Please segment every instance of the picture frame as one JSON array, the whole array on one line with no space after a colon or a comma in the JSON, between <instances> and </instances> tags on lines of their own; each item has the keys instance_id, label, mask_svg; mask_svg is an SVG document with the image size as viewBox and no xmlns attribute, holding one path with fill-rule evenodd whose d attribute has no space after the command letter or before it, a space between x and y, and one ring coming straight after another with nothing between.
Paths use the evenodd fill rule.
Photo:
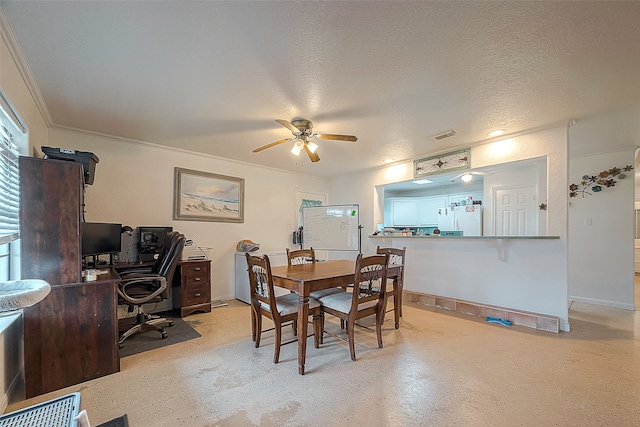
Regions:
<instances>
[{"instance_id":1,"label":"picture frame","mask_svg":"<svg viewBox=\"0 0 640 427\"><path fill-rule=\"evenodd\" d=\"M180 220L244 223L244 179L235 177L199 171L176 167L174 173L174 201L173 220Z\"/></svg>"},{"instance_id":2,"label":"picture frame","mask_svg":"<svg viewBox=\"0 0 640 427\"><path fill-rule=\"evenodd\" d=\"M459 150L441 154L414 161L414 178L450 172L458 170L469 169L471 164L471 152L470 148L467 148Z\"/></svg>"},{"instance_id":3,"label":"picture frame","mask_svg":"<svg viewBox=\"0 0 640 427\"><path fill-rule=\"evenodd\" d=\"M327 204L327 194L318 192L308 191L301 189L296 188L294 196L294 224L299 227L302 221L302 208L305 206L323 206Z\"/></svg>"}]
</instances>

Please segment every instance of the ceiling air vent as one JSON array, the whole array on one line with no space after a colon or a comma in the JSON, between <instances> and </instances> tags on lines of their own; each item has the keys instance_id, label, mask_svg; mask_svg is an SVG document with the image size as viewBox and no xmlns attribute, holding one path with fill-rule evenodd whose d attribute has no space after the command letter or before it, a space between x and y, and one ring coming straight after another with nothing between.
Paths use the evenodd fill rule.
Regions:
<instances>
[{"instance_id":1,"label":"ceiling air vent","mask_svg":"<svg viewBox=\"0 0 640 427\"><path fill-rule=\"evenodd\" d=\"M450 129L450 130L428 137L429 140L435 141L439 141L457 135L457 131L453 130L455 129Z\"/></svg>"}]
</instances>

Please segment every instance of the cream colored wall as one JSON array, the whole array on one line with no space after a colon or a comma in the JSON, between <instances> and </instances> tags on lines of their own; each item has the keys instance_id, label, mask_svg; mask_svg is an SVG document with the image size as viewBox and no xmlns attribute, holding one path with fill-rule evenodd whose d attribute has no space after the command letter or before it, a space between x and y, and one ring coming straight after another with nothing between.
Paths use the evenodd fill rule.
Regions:
<instances>
[{"instance_id":1,"label":"cream colored wall","mask_svg":"<svg viewBox=\"0 0 640 427\"><path fill-rule=\"evenodd\" d=\"M28 126L29 139L30 147L39 147L46 144L48 139L48 127L29 89L21 75L13 56L16 53L7 44L3 33L7 30L5 26L1 24L0 29L0 35L2 38L2 43L0 43L0 86ZM0 23L2 23L2 18L0 15Z\"/></svg>"},{"instance_id":2,"label":"cream colored wall","mask_svg":"<svg viewBox=\"0 0 640 427\"><path fill-rule=\"evenodd\" d=\"M99 159L96 169L94 184L85 188L86 221L99 222L115 222L133 226L171 226L202 247L209 247L208 254L212 261L212 299L234 299L234 255L237 242L243 239L248 239L261 244L261 249L284 251L287 246L293 248L290 235L297 228L294 203L295 190L300 190L317 193L326 193L328 189L328 180L276 170L178 150L169 149L151 144L135 143L107 137L57 128L51 128L49 144L54 147L93 152ZM244 223L229 223L173 220L174 167L226 175L245 179L245 194Z\"/></svg>"}]
</instances>

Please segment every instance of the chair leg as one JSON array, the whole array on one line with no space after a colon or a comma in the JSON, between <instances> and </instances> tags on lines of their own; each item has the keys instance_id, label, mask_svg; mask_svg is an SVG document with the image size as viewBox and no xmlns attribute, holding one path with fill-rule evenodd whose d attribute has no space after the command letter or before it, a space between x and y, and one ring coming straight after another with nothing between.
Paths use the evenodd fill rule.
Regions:
<instances>
[{"instance_id":1,"label":"chair leg","mask_svg":"<svg viewBox=\"0 0 640 427\"><path fill-rule=\"evenodd\" d=\"M347 328L349 344L351 359L352 361L356 361L355 348L354 331L355 319L353 320L349 319L347 322Z\"/></svg>"},{"instance_id":2,"label":"chair leg","mask_svg":"<svg viewBox=\"0 0 640 427\"><path fill-rule=\"evenodd\" d=\"M385 310L379 310L376 314L376 330L378 342L378 346L379 348L383 348L382 336L382 324L384 321ZM394 301L394 305L395 305L395 299ZM394 311L395 311L395 307L394 306Z\"/></svg>"},{"instance_id":3,"label":"chair leg","mask_svg":"<svg viewBox=\"0 0 640 427\"><path fill-rule=\"evenodd\" d=\"M390 297L394 297L393 298L394 325L395 329L399 329L399 320L400 314L398 304L398 284L397 276L394 276L392 283L392 293L387 292L385 295L385 304ZM387 310L385 305L385 312Z\"/></svg>"},{"instance_id":4,"label":"chair leg","mask_svg":"<svg viewBox=\"0 0 640 427\"><path fill-rule=\"evenodd\" d=\"M293 320L292 323L293 331L293 335L296 336L297 336L297 320Z\"/></svg>"},{"instance_id":5,"label":"chair leg","mask_svg":"<svg viewBox=\"0 0 640 427\"><path fill-rule=\"evenodd\" d=\"M256 342L256 314L253 305L251 305L251 311L250 309L251 315L251 324L252 332L251 330L252 336L252 341Z\"/></svg>"},{"instance_id":6,"label":"chair leg","mask_svg":"<svg viewBox=\"0 0 640 427\"><path fill-rule=\"evenodd\" d=\"M281 344L281 340L282 328L281 324L275 324L276 323L274 320L275 327L275 343L274 356L273 363L276 364L279 362L279 356Z\"/></svg>"},{"instance_id":7,"label":"chair leg","mask_svg":"<svg viewBox=\"0 0 640 427\"><path fill-rule=\"evenodd\" d=\"M255 313L255 327L256 331L255 348L258 348L260 343L262 328L262 315L260 312L256 312L258 313Z\"/></svg>"},{"instance_id":8,"label":"chair leg","mask_svg":"<svg viewBox=\"0 0 640 427\"><path fill-rule=\"evenodd\" d=\"M394 303L394 313L395 329L399 329L400 313L399 298L398 294L397 289L394 292L394 297L393 295L394 300L393 305Z\"/></svg>"},{"instance_id":9,"label":"chair leg","mask_svg":"<svg viewBox=\"0 0 640 427\"><path fill-rule=\"evenodd\" d=\"M118 341L119 343L119 348L123 348L123 341L137 333L152 331L156 331L160 333L163 340L169 337L162 326L166 324L168 326L173 326L173 321L168 318L161 318L157 316L151 316L143 312L140 306L138 306L138 312L135 318L135 323L129 327L129 329L119 335Z\"/></svg>"}]
</instances>

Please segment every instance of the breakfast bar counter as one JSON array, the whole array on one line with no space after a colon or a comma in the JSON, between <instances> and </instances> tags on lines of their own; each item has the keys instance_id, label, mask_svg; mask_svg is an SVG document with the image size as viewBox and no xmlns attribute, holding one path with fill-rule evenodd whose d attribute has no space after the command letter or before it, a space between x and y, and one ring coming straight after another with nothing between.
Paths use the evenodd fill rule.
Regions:
<instances>
[{"instance_id":1,"label":"breakfast bar counter","mask_svg":"<svg viewBox=\"0 0 640 427\"><path fill-rule=\"evenodd\" d=\"M446 298L452 301L461 301L476 306L498 307L516 312L537 314L559 319L559 330L569 331L568 314L568 271L565 240L556 236L408 236L370 235L368 244L373 247L407 247L404 277L404 292L412 294Z\"/></svg>"}]
</instances>

